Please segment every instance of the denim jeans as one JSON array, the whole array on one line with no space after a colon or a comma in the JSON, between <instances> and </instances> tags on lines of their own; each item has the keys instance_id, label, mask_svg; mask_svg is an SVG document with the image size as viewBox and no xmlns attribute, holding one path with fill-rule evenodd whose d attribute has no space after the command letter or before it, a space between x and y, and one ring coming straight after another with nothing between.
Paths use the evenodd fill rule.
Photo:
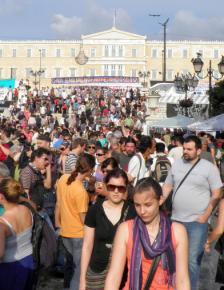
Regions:
<instances>
[{"instance_id":1,"label":"denim jeans","mask_svg":"<svg viewBox=\"0 0 224 290\"><path fill-rule=\"evenodd\" d=\"M62 237L63 243L66 249L72 256L73 260L73 264L74 270L72 278L70 284L70 290L77 290L79 289L80 271L81 253L83 241L83 239L79 238L68 238Z\"/></svg>"},{"instance_id":2,"label":"denim jeans","mask_svg":"<svg viewBox=\"0 0 224 290\"><path fill-rule=\"evenodd\" d=\"M191 286L191 290L196 290L197 288L197 282L199 278L201 261L204 253L204 246L207 238L208 232L208 224L201 224L197 222L182 222L182 223L185 227L188 235L189 243L189 270Z\"/></svg>"}]
</instances>

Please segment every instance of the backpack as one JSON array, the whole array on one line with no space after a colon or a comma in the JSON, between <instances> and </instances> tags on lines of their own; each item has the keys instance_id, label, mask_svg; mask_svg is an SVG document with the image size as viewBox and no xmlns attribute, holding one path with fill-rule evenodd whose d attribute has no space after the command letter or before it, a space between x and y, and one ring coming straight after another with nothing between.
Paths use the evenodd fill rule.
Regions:
<instances>
[{"instance_id":1,"label":"backpack","mask_svg":"<svg viewBox=\"0 0 224 290\"><path fill-rule=\"evenodd\" d=\"M31 240L33 248L33 258L36 265L37 269L44 268L48 268L54 265L56 261L57 251L57 240L56 235L54 231L43 217L37 212L35 210L31 205L29 202L22 202L21 204L27 207L32 213L33 217L33 221L32 236Z\"/></svg>"},{"instance_id":2,"label":"backpack","mask_svg":"<svg viewBox=\"0 0 224 290\"><path fill-rule=\"evenodd\" d=\"M168 172L171 167L171 163L169 159L165 156L157 156L156 164L155 165L155 169L153 175L154 179L158 182L165 182L165 180L168 174Z\"/></svg>"}]
</instances>

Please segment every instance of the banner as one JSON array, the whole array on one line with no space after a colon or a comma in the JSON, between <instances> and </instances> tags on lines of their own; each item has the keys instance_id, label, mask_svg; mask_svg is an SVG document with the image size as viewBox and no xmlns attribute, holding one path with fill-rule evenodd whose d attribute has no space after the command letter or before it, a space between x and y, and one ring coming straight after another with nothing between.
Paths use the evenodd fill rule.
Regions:
<instances>
[{"instance_id":1,"label":"banner","mask_svg":"<svg viewBox=\"0 0 224 290\"><path fill-rule=\"evenodd\" d=\"M68 77L56 78L52 78L51 81L52 84L69 85L79 85L83 84L84 85L89 84L93 84L97 85L98 83L113 84L138 84L139 82L139 78L137 77L132 77L112 76L94 76L92 77Z\"/></svg>"},{"instance_id":2,"label":"banner","mask_svg":"<svg viewBox=\"0 0 224 290\"><path fill-rule=\"evenodd\" d=\"M0 88L9 88L14 89L15 87L15 79L3 79L1 80L0 78Z\"/></svg>"}]
</instances>

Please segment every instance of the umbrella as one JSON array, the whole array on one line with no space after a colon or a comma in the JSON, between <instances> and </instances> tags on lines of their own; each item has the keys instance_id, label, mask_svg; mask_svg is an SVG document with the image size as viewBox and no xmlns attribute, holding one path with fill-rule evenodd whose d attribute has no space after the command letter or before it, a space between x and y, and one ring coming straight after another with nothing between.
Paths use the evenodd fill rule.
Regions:
<instances>
[{"instance_id":1,"label":"umbrella","mask_svg":"<svg viewBox=\"0 0 224 290\"><path fill-rule=\"evenodd\" d=\"M194 119L181 115L177 115L177 116L160 120L154 123L148 125L151 127L160 128L186 128L195 121L194 120Z\"/></svg>"},{"instance_id":2,"label":"umbrella","mask_svg":"<svg viewBox=\"0 0 224 290\"><path fill-rule=\"evenodd\" d=\"M188 129L192 130L201 131L220 131L224 130L224 114L222 114L208 119L204 121L198 122L193 123L188 126Z\"/></svg>"}]
</instances>

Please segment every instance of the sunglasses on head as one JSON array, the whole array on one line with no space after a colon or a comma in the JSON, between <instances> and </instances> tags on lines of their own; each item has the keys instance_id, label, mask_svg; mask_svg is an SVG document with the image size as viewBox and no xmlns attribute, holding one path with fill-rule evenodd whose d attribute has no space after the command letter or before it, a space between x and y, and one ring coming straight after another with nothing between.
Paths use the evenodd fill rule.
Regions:
<instances>
[{"instance_id":1,"label":"sunglasses on head","mask_svg":"<svg viewBox=\"0 0 224 290\"><path fill-rule=\"evenodd\" d=\"M91 146L88 146L88 149L95 149L97 147L93 146L89 145Z\"/></svg>"},{"instance_id":2,"label":"sunglasses on head","mask_svg":"<svg viewBox=\"0 0 224 290\"><path fill-rule=\"evenodd\" d=\"M97 153L96 156L104 156L106 154L102 153Z\"/></svg>"},{"instance_id":3,"label":"sunglasses on head","mask_svg":"<svg viewBox=\"0 0 224 290\"><path fill-rule=\"evenodd\" d=\"M107 189L108 191L112 191L113 193L117 188L117 191L121 193L125 193L126 191L126 186L119 186L111 184L107 184Z\"/></svg>"}]
</instances>

